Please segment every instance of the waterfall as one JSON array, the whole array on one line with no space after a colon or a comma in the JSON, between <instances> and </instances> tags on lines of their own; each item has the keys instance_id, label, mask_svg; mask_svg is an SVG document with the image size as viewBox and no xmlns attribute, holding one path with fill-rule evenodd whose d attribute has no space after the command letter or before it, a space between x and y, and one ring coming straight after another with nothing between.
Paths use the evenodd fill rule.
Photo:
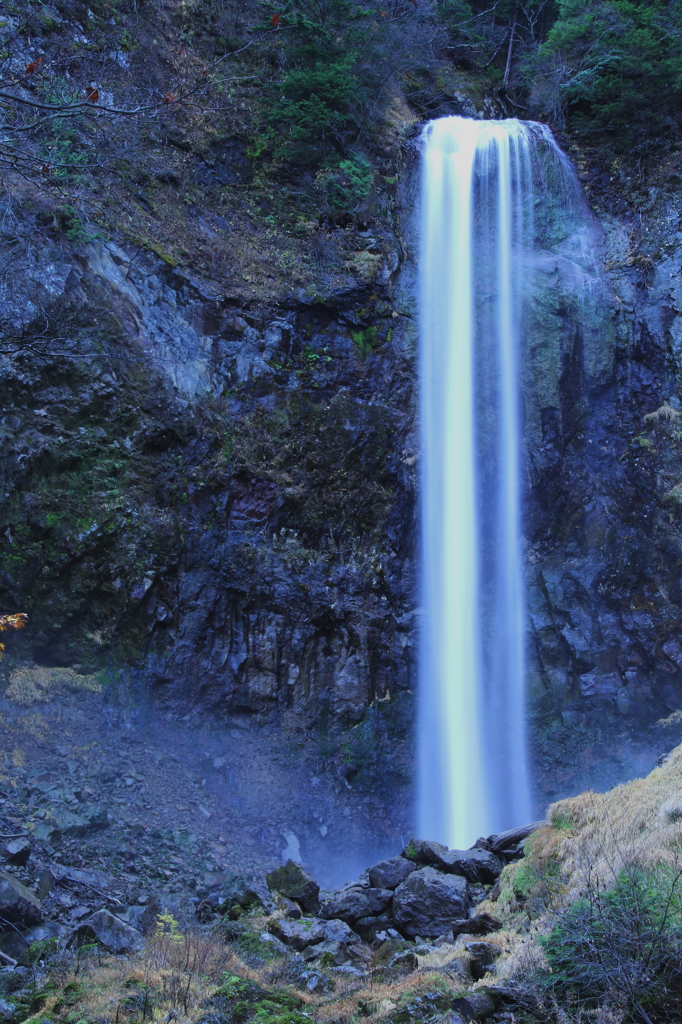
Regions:
<instances>
[{"instance_id":1,"label":"waterfall","mask_svg":"<svg viewBox=\"0 0 682 1024\"><path fill-rule=\"evenodd\" d=\"M419 726L419 834L458 848L470 846L476 838L527 821L531 813L525 738L524 596L520 510L521 439L519 366L527 260L533 244L534 194L533 148L537 138L548 142L547 130L515 120L480 121L450 116L427 124L423 137L422 215L420 270L422 485L422 609Z\"/></svg>"}]
</instances>

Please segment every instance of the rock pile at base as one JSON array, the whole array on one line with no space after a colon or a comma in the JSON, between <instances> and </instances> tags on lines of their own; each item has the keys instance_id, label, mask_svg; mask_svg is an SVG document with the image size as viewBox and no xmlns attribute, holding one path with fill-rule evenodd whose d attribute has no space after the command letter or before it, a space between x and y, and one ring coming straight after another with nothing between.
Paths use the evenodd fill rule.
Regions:
<instances>
[{"instance_id":1,"label":"rock pile at base","mask_svg":"<svg viewBox=\"0 0 682 1024\"><path fill-rule=\"evenodd\" d=\"M381 861L338 890L321 894L317 883L301 866L292 861L267 876L268 889L278 898L285 918L272 922L271 931L284 944L298 951L321 946L336 955L340 948L360 939L370 941L391 939L425 940L445 937L451 940L467 932L484 936L500 927L500 923L488 913L472 919L472 910L488 896L506 864L522 855L522 842L540 823L477 841L474 847L466 850L451 850L439 843L412 839L398 856ZM486 942L479 942L481 956Z\"/></svg>"}]
</instances>

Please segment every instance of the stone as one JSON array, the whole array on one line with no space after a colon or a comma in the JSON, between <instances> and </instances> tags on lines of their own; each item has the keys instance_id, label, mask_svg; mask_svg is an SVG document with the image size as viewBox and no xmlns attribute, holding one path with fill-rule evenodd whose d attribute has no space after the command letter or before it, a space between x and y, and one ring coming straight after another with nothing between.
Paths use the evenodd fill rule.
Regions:
<instances>
[{"instance_id":1,"label":"stone","mask_svg":"<svg viewBox=\"0 0 682 1024\"><path fill-rule=\"evenodd\" d=\"M409 861L419 864L432 864L437 862L439 857L448 851L448 847L436 842L411 839L402 851L401 856Z\"/></svg>"},{"instance_id":2,"label":"stone","mask_svg":"<svg viewBox=\"0 0 682 1024\"><path fill-rule=\"evenodd\" d=\"M22 866L27 862L31 854L31 844L29 840L25 838L18 838L4 843L0 850L0 855L7 863Z\"/></svg>"},{"instance_id":3,"label":"stone","mask_svg":"<svg viewBox=\"0 0 682 1024\"><path fill-rule=\"evenodd\" d=\"M369 880L372 887L383 889L396 889L416 868L416 864L400 856L381 861L369 869Z\"/></svg>"},{"instance_id":4,"label":"stone","mask_svg":"<svg viewBox=\"0 0 682 1024\"><path fill-rule=\"evenodd\" d=\"M259 937L261 942L268 945L279 954L287 952L287 947L283 942L274 935L268 932L262 932Z\"/></svg>"},{"instance_id":5,"label":"stone","mask_svg":"<svg viewBox=\"0 0 682 1024\"><path fill-rule=\"evenodd\" d=\"M389 912L375 916L369 916L358 919L353 926L354 931L364 940L368 942L372 942L378 938L381 933L390 930L394 924L393 915Z\"/></svg>"},{"instance_id":6,"label":"stone","mask_svg":"<svg viewBox=\"0 0 682 1024\"><path fill-rule=\"evenodd\" d=\"M504 865L500 859L492 852L482 849L470 849L468 850L449 850L442 854L435 863L444 871L461 875L472 883L494 883L501 873Z\"/></svg>"},{"instance_id":7,"label":"stone","mask_svg":"<svg viewBox=\"0 0 682 1024\"><path fill-rule=\"evenodd\" d=\"M28 925L41 923L43 919L41 904L37 897L27 888L8 872L0 871L0 915L13 923Z\"/></svg>"},{"instance_id":8,"label":"stone","mask_svg":"<svg viewBox=\"0 0 682 1024\"><path fill-rule=\"evenodd\" d=\"M332 958L335 965L339 965L345 962L348 958L347 948L345 943L331 941L324 941L318 944L307 947L301 954L303 961L308 962L318 959L326 954Z\"/></svg>"},{"instance_id":9,"label":"stone","mask_svg":"<svg viewBox=\"0 0 682 1024\"><path fill-rule=\"evenodd\" d=\"M397 953L389 960L388 965L389 968L401 969L411 971L418 969L418 958L412 950L404 950Z\"/></svg>"},{"instance_id":10,"label":"stone","mask_svg":"<svg viewBox=\"0 0 682 1024\"><path fill-rule=\"evenodd\" d=\"M83 906L78 906L68 910L68 916L71 921L79 921L86 917L90 914L90 908Z\"/></svg>"},{"instance_id":11,"label":"stone","mask_svg":"<svg viewBox=\"0 0 682 1024\"><path fill-rule=\"evenodd\" d=\"M272 921L268 930L287 946L301 952L309 946L318 944L326 939L325 922L314 918L297 921L284 919Z\"/></svg>"},{"instance_id":12,"label":"stone","mask_svg":"<svg viewBox=\"0 0 682 1024\"><path fill-rule=\"evenodd\" d=\"M94 938L106 949L113 953L135 952L141 950L144 944L144 939L140 932L105 909L101 909L95 913L72 932L68 942L69 945L81 945L89 939Z\"/></svg>"},{"instance_id":13,"label":"stone","mask_svg":"<svg viewBox=\"0 0 682 1024\"><path fill-rule=\"evenodd\" d=\"M240 874L231 874L226 877L221 886L221 910L228 910L235 905L249 910L252 906L262 906L269 914L275 911L275 905L262 881L257 881L246 875Z\"/></svg>"},{"instance_id":14,"label":"stone","mask_svg":"<svg viewBox=\"0 0 682 1024\"><path fill-rule=\"evenodd\" d=\"M93 806L83 812L76 814L65 809L60 809L52 814L54 821L54 828L62 837L73 838L84 838L109 826L109 815L105 808Z\"/></svg>"},{"instance_id":15,"label":"stone","mask_svg":"<svg viewBox=\"0 0 682 1024\"><path fill-rule=\"evenodd\" d=\"M16 1009L15 1005L0 998L0 1020L9 1021L13 1021Z\"/></svg>"},{"instance_id":16,"label":"stone","mask_svg":"<svg viewBox=\"0 0 682 1024\"><path fill-rule=\"evenodd\" d=\"M271 892L275 892L297 902L305 912L317 914L320 906L319 899L319 886L309 873L300 865L289 859L285 865L266 875L267 886Z\"/></svg>"},{"instance_id":17,"label":"stone","mask_svg":"<svg viewBox=\"0 0 682 1024\"><path fill-rule=\"evenodd\" d=\"M431 867L427 866L412 873L395 891L393 902L393 916L399 930L409 936L435 937L450 931L453 920L459 920L468 913L469 905L468 884L462 876L442 873Z\"/></svg>"},{"instance_id":18,"label":"stone","mask_svg":"<svg viewBox=\"0 0 682 1024\"><path fill-rule=\"evenodd\" d=\"M18 966L16 967L7 967L0 969L0 997L10 994L26 985L30 978L30 973L29 968Z\"/></svg>"},{"instance_id":19,"label":"stone","mask_svg":"<svg viewBox=\"0 0 682 1024\"><path fill-rule=\"evenodd\" d=\"M471 970L474 979L479 980L487 973L493 969L495 962L501 954L501 948L494 943L481 941L470 942L465 944L465 949L469 958Z\"/></svg>"},{"instance_id":20,"label":"stone","mask_svg":"<svg viewBox=\"0 0 682 1024\"><path fill-rule=\"evenodd\" d=\"M38 876L37 895L42 901L48 894L54 890L56 884L56 880L52 872L48 870L42 870Z\"/></svg>"},{"instance_id":21,"label":"stone","mask_svg":"<svg viewBox=\"0 0 682 1024\"><path fill-rule=\"evenodd\" d=\"M359 919L380 914L391 904L393 897L392 890L369 887L343 888L321 907L320 916L327 919L338 918L352 924Z\"/></svg>"},{"instance_id":22,"label":"stone","mask_svg":"<svg viewBox=\"0 0 682 1024\"><path fill-rule=\"evenodd\" d=\"M455 939L461 934L480 935L485 935L500 929L503 927L503 923L493 916L484 912L471 918L453 921L452 928L452 934Z\"/></svg>"},{"instance_id":23,"label":"stone","mask_svg":"<svg viewBox=\"0 0 682 1024\"><path fill-rule=\"evenodd\" d=\"M455 1014L460 1014L466 1021L477 1020L482 1020L493 1015L496 1009L496 1003L489 993L482 989L480 989L453 1000L452 1009Z\"/></svg>"},{"instance_id":24,"label":"stone","mask_svg":"<svg viewBox=\"0 0 682 1024\"><path fill-rule=\"evenodd\" d=\"M285 897L280 897L278 901L278 907L283 912L285 917L294 920L299 920L302 916L302 912L300 908L297 904Z\"/></svg>"},{"instance_id":25,"label":"stone","mask_svg":"<svg viewBox=\"0 0 682 1024\"><path fill-rule=\"evenodd\" d=\"M338 919L331 919L333 920L324 921L323 925L325 936L325 941L330 942L337 942L345 944L353 943L358 939L355 933L345 921Z\"/></svg>"}]
</instances>

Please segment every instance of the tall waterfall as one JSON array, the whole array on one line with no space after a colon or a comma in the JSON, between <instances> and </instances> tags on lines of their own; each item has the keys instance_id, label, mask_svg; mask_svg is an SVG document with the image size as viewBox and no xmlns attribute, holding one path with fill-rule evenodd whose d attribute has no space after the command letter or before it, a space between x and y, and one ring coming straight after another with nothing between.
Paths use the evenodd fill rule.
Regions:
<instances>
[{"instance_id":1,"label":"tall waterfall","mask_svg":"<svg viewBox=\"0 0 682 1024\"><path fill-rule=\"evenodd\" d=\"M524 316L524 273L533 238L533 146L542 129L516 120L478 121L449 116L426 125L423 138L422 221L420 269L422 484L422 610L419 729L420 782L419 787L420 835L460 848L470 846L477 837L524 822L531 815L525 737L524 591L521 554L520 481L521 470L519 349Z\"/></svg>"}]
</instances>

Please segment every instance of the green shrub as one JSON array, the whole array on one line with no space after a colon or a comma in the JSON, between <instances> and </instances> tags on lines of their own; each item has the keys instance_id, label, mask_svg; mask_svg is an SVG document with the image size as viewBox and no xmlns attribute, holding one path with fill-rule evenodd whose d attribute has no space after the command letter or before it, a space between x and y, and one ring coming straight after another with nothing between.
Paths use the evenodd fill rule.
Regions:
<instances>
[{"instance_id":1,"label":"green shrub","mask_svg":"<svg viewBox=\"0 0 682 1024\"><path fill-rule=\"evenodd\" d=\"M336 168L325 171L322 177L328 204L333 213L354 212L366 197L371 187L373 179L372 171L369 163L364 156L352 155L349 159L341 161Z\"/></svg>"},{"instance_id":2,"label":"green shrub","mask_svg":"<svg viewBox=\"0 0 682 1024\"><path fill-rule=\"evenodd\" d=\"M561 917L548 937L541 939L548 966L539 979L558 999L584 1003L587 1008L599 1006L605 1000L615 998L625 1007L629 1020L679 1020L682 1013L682 912L681 889L682 871L663 867L651 871L631 866L620 874L611 888L605 891L596 885L589 885L586 897L573 903Z\"/></svg>"},{"instance_id":3,"label":"green shrub","mask_svg":"<svg viewBox=\"0 0 682 1024\"><path fill-rule=\"evenodd\" d=\"M371 136L391 93L388 86L394 75L402 75L412 66L423 61L424 47L429 45L434 20L426 8L417 10L412 2L401 0L390 6L376 0L287 0L277 10L279 31L270 41L278 47L276 62L281 71L272 83L264 121L274 133L274 156L318 166L333 153L344 158L361 137ZM263 29L272 28L273 9L271 2L262 2L264 16ZM356 165L341 173L365 177Z\"/></svg>"},{"instance_id":4,"label":"green shrub","mask_svg":"<svg viewBox=\"0 0 682 1024\"><path fill-rule=\"evenodd\" d=\"M651 144L652 139L668 135L678 130L680 102L682 98L682 5L661 0L559 0L559 16L537 54L526 61L526 72L532 84L535 109L546 116L555 116L560 108L564 111L570 127L579 135L592 142L607 142L615 152Z\"/></svg>"}]
</instances>

